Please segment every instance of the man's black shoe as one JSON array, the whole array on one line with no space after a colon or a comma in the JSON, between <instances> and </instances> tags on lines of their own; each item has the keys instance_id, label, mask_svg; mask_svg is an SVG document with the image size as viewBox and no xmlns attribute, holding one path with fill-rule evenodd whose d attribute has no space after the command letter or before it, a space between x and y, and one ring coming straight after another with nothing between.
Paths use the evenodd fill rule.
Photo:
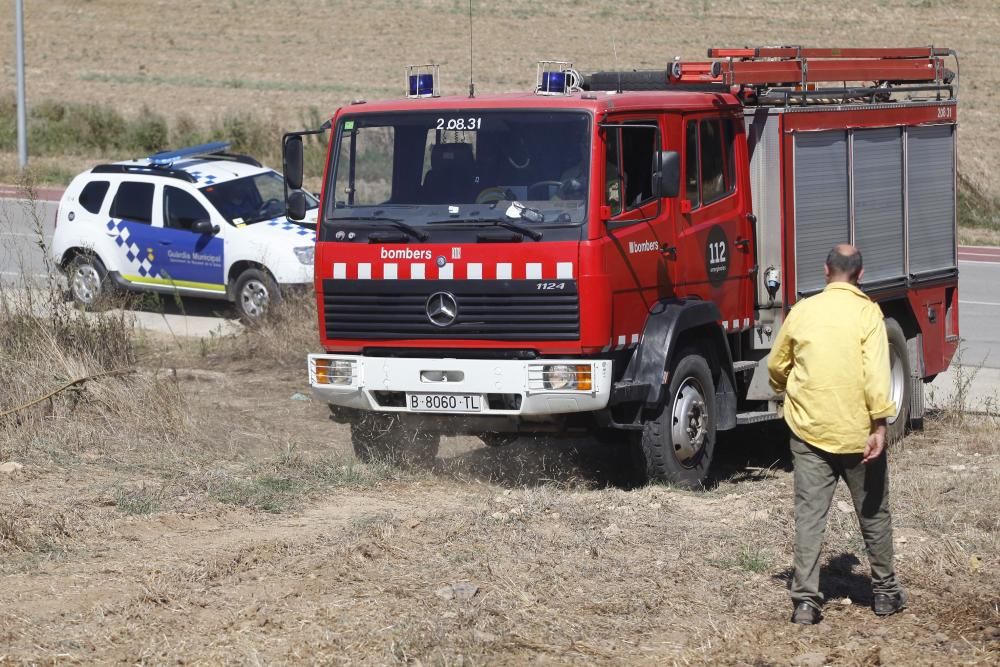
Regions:
<instances>
[{"instance_id":1,"label":"man's black shoe","mask_svg":"<svg viewBox=\"0 0 1000 667\"><path fill-rule=\"evenodd\" d=\"M887 616L898 612L905 608L906 604L906 596L904 592L892 595L883 593L875 593L873 599L872 607L875 614L879 616Z\"/></svg>"},{"instance_id":2,"label":"man's black shoe","mask_svg":"<svg viewBox=\"0 0 1000 667\"><path fill-rule=\"evenodd\" d=\"M805 602L801 602L796 605L791 618L791 623L806 625L813 625L819 623L821 619L820 611L815 607Z\"/></svg>"}]
</instances>

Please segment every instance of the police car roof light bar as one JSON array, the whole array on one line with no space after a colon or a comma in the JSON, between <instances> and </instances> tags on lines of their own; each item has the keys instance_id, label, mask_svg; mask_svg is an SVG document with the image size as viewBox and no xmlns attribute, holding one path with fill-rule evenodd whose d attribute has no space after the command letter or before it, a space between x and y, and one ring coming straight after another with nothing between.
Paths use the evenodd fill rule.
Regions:
<instances>
[{"instance_id":1,"label":"police car roof light bar","mask_svg":"<svg viewBox=\"0 0 1000 667\"><path fill-rule=\"evenodd\" d=\"M167 151L162 151L148 157L150 164L160 166L167 166L181 159L191 157L221 153L229 149L231 144L227 142L211 142L203 144Z\"/></svg>"}]
</instances>

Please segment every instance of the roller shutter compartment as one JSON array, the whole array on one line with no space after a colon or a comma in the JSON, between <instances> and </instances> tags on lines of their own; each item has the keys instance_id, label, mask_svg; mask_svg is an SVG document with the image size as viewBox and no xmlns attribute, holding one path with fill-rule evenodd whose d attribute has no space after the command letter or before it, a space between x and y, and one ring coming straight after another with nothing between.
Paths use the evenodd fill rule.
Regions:
<instances>
[{"instance_id":1,"label":"roller shutter compartment","mask_svg":"<svg viewBox=\"0 0 1000 667\"><path fill-rule=\"evenodd\" d=\"M914 276L948 270L955 268L955 210L956 200L954 170L954 125L933 125L907 128L907 181L909 236L909 272Z\"/></svg>"},{"instance_id":2,"label":"roller shutter compartment","mask_svg":"<svg viewBox=\"0 0 1000 667\"><path fill-rule=\"evenodd\" d=\"M870 284L905 279L904 236L903 154L903 135L900 127L873 129L858 129L853 132L854 224L854 242L863 254L865 267L864 284Z\"/></svg>"},{"instance_id":3,"label":"roller shutter compartment","mask_svg":"<svg viewBox=\"0 0 1000 667\"><path fill-rule=\"evenodd\" d=\"M847 131L802 132L795 136L794 166L795 174L795 235L796 257L796 290L800 293L809 293L821 290L825 284L823 268L829 250L836 244L848 242L850 234L848 151Z\"/></svg>"}]
</instances>

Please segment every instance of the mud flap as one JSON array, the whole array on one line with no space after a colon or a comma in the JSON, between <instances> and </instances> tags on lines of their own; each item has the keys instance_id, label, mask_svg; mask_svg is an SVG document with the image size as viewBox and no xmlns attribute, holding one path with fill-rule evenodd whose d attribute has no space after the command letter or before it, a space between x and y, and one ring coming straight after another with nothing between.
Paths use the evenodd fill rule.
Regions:
<instances>
[{"instance_id":1,"label":"mud flap","mask_svg":"<svg viewBox=\"0 0 1000 667\"><path fill-rule=\"evenodd\" d=\"M711 302L696 300L658 302L651 310L638 347L630 360L622 379L612 388L610 405L641 401L646 409L655 409L661 401L664 382L664 374L677 350L679 339L684 332L697 328L702 329L703 337L698 341L704 346L710 367L722 369L716 384L717 430L727 430L736 427L736 404L735 383L730 352L723 332L718 323L721 317L716 305Z\"/></svg>"},{"instance_id":2,"label":"mud flap","mask_svg":"<svg viewBox=\"0 0 1000 667\"><path fill-rule=\"evenodd\" d=\"M923 428L925 409L924 391L925 387L924 377L925 371L924 367L922 333L907 339L907 349L910 365L910 399L909 428L919 430Z\"/></svg>"}]
</instances>

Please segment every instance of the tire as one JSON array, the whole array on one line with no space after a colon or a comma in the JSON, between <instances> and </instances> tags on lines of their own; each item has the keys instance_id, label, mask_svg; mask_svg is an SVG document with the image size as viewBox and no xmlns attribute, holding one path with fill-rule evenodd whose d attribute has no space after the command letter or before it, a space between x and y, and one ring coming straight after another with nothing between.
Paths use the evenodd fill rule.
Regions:
<instances>
[{"instance_id":1,"label":"tire","mask_svg":"<svg viewBox=\"0 0 1000 667\"><path fill-rule=\"evenodd\" d=\"M396 416L373 413L368 413L350 424L351 440L354 453L357 459L363 463L398 464L416 467L431 467L438 453L440 442L440 434L423 431L407 432L400 424Z\"/></svg>"},{"instance_id":2,"label":"tire","mask_svg":"<svg viewBox=\"0 0 1000 667\"><path fill-rule=\"evenodd\" d=\"M890 382L889 397L897 404L897 415L893 418L887 419L887 440L890 444L900 441L905 435L909 421L911 392L911 371L906 339L902 328L894 318L885 318L885 325L888 338L890 362Z\"/></svg>"},{"instance_id":3,"label":"tire","mask_svg":"<svg viewBox=\"0 0 1000 667\"><path fill-rule=\"evenodd\" d=\"M701 489L708 475L716 442L716 426L717 420L714 383L708 361L696 350L688 348L680 351L671 367L666 394L657 414L645 422L643 431L637 436L633 446L633 463L639 483L666 483L689 489Z\"/></svg>"},{"instance_id":4,"label":"tire","mask_svg":"<svg viewBox=\"0 0 1000 667\"><path fill-rule=\"evenodd\" d=\"M280 303L281 297L276 282L265 269L249 268L240 274L233 288L234 305L238 315L245 323L252 324L261 322L267 315L272 306Z\"/></svg>"},{"instance_id":5,"label":"tire","mask_svg":"<svg viewBox=\"0 0 1000 667\"><path fill-rule=\"evenodd\" d=\"M108 275L107 269L97 256L88 254L77 254L70 262L66 270L67 279L73 301L84 310L95 310L106 304L115 289Z\"/></svg>"}]
</instances>

